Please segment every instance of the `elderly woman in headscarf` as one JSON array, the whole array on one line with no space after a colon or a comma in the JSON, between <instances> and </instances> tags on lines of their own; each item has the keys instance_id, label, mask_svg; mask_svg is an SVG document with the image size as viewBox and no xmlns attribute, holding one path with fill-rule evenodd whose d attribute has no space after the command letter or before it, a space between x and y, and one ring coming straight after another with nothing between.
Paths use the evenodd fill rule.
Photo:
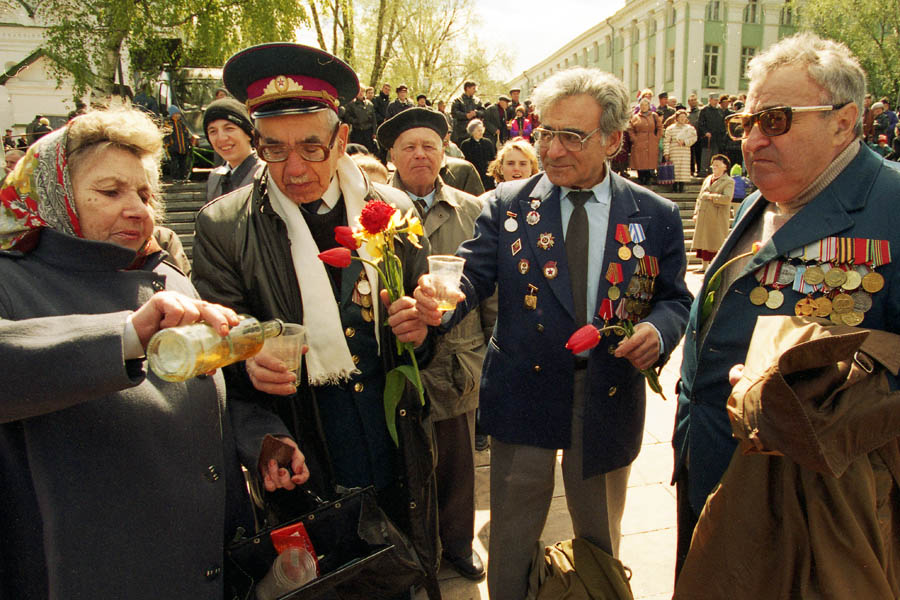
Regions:
<instances>
[{"instance_id":1,"label":"elderly woman in headscarf","mask_svg":"<svg viewBox=\"0 0 900 600\"><path fill-rule=\"evenodd\" d=\"M493 178L489 176L487 170L490 163L494 160L497 151L495 142L484 137L485 128L481 119L472 119L468 124L466 130L470 137L463 141L460 146L466 160L473 164L478 172L485 190L492 190L495 186Z\"/></svg>"},{"instance_id":2,"label":"elderly woman in headscarf","mask_svg":"<svg viewBox=\"0 0 900 600\"><path fill-rule=\"evenodd\" d=\"M146 370L144 355L150 337L159 329L203 320L223 335L240 320L231 309L201 301L189 281L171 265L151 234L160 209L157 188L162 139L151 119L134 109L85 113L33 144L0 189L0 381L0 529L0 598L35 598L222 599L223 544L253 523L224 400L224 383L220 373L168 384ZM306 473L298 450L292 467L299 479Z\"/></svg>"},{"instance_id":3,"label":"elderly woman in headscarf","mask_svg":"<svg viewBox=\"0 0 900 600\"><path fill-rule=\"evenodd\" d=\"M662 134L662 121L658 114L652 111L650 101L646 98L641 98L639 105L639 111L631 117L627 132L632 144L630 155L630 167L636 170L638 174L638 184L648 185L653 177L658 164L658 150L659 140Z\"/></svg>"}]
</instances>

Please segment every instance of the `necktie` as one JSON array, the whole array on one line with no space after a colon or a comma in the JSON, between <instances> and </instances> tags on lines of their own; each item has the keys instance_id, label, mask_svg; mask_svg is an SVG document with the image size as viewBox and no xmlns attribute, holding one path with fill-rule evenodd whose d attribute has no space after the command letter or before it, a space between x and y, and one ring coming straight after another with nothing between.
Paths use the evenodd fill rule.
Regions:
<instances>
[{"instance_id":1,"label":"necktie","mask_svg":"<svg viewBox=\"0 0 900 600\"><path fill-rule=\"evenodd\" d=\"M414 203L417 208L419 213L422 220L424 220L427 212L428 212L428 207L424 199L417 197L414 202Z\"/></svg>"},{"instance_id":2,"label":"necktie","mask_svg":"<svg viewBox=\"0 0 900 600\"><path fill-rule=\"evenodd\" d=\"M565 243L576 316L576 327L580 327L587 323L587 284L589 231L587 214L584 203L593 196L593 191L572 191L567 195L574 207L567 226Z\"/></svg>"}]
</instances>

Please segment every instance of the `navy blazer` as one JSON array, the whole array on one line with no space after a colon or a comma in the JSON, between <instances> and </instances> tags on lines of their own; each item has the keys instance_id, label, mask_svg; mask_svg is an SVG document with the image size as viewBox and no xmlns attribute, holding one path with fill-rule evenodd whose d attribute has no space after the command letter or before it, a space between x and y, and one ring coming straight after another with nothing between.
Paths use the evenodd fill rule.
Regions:
<instances>
[{"instance_id":1,"label":"navy blazer","mask_svg":"<svg viewBox=\"0 0 900 600\"><path fill-rule=\"evenodd\" d=\"M550 448L570 447L575 360L564 344L577 328L561 220L560 189L541 173L527 180L504 183L490 193L476 225L474 238L461 244L457 254L466 259L462 286L467 299L458 306L447 328L498 289L499 312L483 367L480 396L481 424L485 431L503 442ZM621 261L616 254L620 245L615 239L616 224L642 223L646 238L642 244L648 256L657 256L660 270L649 315L644 319L657 327L665 346L659 364L664 363L683 335L692 298L683 281L686 266L683 231L678 208L671 202L612 173L612 195L602 275L612 260L623 265L624 287L636 269L637 260ZM584 477L589 477L629 465L639 453L642 439L645 409L645 379L627 360L613 357L610 352L621 338L610 335L591 351L588 364L589 396L585 406ZM525 223L532 198L540 198L540 221L533 226ZM537 287L537 306L532 311L523 304L530 284ZM602 276L597 291L598 309L611 284ZM547 250L537 246L540 234L551 234L555 242ZM517 229L511 233L503 226L510 213L516 213ZM558 269L555 277L546 277L543 268L552 260ZM520 272L520 261L527 261L527 273ZM595 314L593 323L601 327L604 321Z\"/></svg>"},{"instance_id":2,"label":"navy blazer","mask_svg":"<svg viewBox=\"0 0 900 600\"><path fill-rule=\"evenodd\" d=\"M749 225L757 220L768 204L758 191L747 198L742 205L733 229L708 270L703 289L692 306L681 371L681 384L673 445L675 452L674 482L689 457L689 495L692 508L699 515L707 497L726 470L736 445L726 411L726 402L731 390L727 374L732 365L744 363L748 346L758 316L779 314L794 315L794 304L803 296L789 288L783 288L784 302L778 310L753 305L747 296L757 283L753 272L767 262L821 238L831 236L889 240L894 261L877 269L885 278L884 289L872 295L873 304L860 326L900 333L900 272L895 261L900 260L900 172L888 166L880 156L863 146L853 160L835 180L775 233L746 266L722 298L718 312L701 347L697 348L698 314L710 275L717 270Z\"/></svg>"}]
</instances>

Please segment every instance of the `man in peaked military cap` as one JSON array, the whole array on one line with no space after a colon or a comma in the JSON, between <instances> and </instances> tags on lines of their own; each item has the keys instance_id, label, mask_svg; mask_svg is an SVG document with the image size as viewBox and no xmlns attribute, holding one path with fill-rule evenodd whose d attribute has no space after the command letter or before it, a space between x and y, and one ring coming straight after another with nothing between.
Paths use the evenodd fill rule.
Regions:
<instances>
[{"instance_id":1,"label":"man in peaked military cap","mask_svg":"<svg viewBox=\"0 0 900 600\"><path fill-rule=\"evenodd\" d=\"M438 456L436 471L437 479L440 537L445 558L462 576L475 580L484 577L483 561L473 549L475 504L474 493L474 427L481 367L496 316L496 297L492 297L436 342L434 359L421 376L431 405ZM475 220L481 212L482 204L476 197L447 185L439 174L444 160L443 139L448 130L448 122L443 114L427 108L416 107L404 111L383 123L377 132L379 145L389 150L396 169L392 182L395 187L406 192L419 209L432 252L436 254L453 254L461 242L473 237Z\"/></svg>"},{"instance_id":2,"label":"man in peaked military cap","mask_svg":"<svg viewBox=\"0 0 900 600\"><path fill-rule=\"evenodd\" d=\"M375 485L381 506L408 534L428 573L429 595L437 594L434 477L419 477L431 471L432 459L427 424L417 397L403 396L397 409L398 450L386 429L383 402L385 375L397 359L395 339L415 344L420 361L427 363L432 349L409 296L383 307L387 297L375 270L355 260L345 270L325 265L316 255L337 246L334 227L354 224L366 202L380 198L406 213L414 205L403 192L370 181L344 152L349 128L338 120L338 103L350 101L359 91L358 79L348 65L326 52L292 43L271 43L245 49L227 60L222 77L229 92L248 107L257 132L259 157L267 163L251 185L221 197L204 207L197 216L194 252L194 282L202 296L263 320L275 318L306 325L308 350L298 378L280 362L258 356L227 371L229 405L234 427L257 432L256 446L239 449L249 462L267 433L294 447L292 464L270 463L262 484L270 507L283 519L306 511L301 494L290 491L303 481L299 474L308 465L310 486L321 496L334 499L336 486L347 488ZM396 250L402 262L406 289L413 289L418 276L426 270L427 240L420 249L398 238ZM268 424L272 411L282 418L276 431Z\"/></svg>"}]
</instances>

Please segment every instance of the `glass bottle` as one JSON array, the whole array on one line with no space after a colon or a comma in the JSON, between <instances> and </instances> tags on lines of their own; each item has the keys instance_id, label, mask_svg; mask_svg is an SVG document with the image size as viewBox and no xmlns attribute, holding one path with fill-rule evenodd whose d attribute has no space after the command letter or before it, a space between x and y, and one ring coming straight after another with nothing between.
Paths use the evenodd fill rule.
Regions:
<instances>
[{"instance_id":1,"label":"glass bottle","mask_svg":"<svg viewBox=\"0 0 900 600\"><path fill-rule=\"evenodd\" d=\"M284 323L277 319L263 322L251 317L242 316L242 320L223 337L209 325L201 323L163 329L154 334L148 344L146 353L150 367L157 376L168 382L180 382L254 356L262 349L265 339L281 335Z\"/></svg>"}]
</instances>

